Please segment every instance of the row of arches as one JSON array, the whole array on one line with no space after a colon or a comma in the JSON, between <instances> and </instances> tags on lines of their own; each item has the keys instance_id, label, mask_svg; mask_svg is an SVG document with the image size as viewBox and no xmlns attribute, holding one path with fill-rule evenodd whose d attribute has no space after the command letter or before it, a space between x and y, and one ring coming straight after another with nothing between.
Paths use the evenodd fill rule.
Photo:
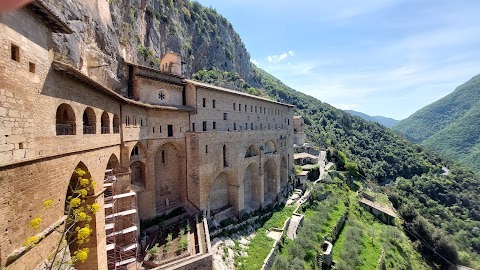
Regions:
<instances>
[{"instance_id":1,"label":"row of arches","mask_svg":"<svg viewBox=\"0 0 480 270\"><path fill-rule=\"evenodd\" d=\"M76 135L76 130L77 122L75 113L73 109L70 105L63 103L57 107L56 116L56 135ZM88 107L83 111L82 120L82 128L83 134L96 134L97 130L97 117L94 110L90 107ZM108 112L104 111L101 116L100 121L100 130L101 134L106 134L115 133L119 133L120 127L120 120L118 115L116 114L113 115L113 130L111 130L111 121L110 116Z\"/></svg>"}]
</instances>

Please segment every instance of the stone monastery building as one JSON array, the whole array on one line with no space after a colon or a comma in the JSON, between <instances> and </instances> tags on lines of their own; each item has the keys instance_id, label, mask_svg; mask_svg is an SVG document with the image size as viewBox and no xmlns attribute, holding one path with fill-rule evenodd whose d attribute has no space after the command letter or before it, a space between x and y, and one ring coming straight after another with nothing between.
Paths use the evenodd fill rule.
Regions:
<instances>
[{"instance_id":1,"label":"stone monastery building","mask_svg":"<svg viewBox=\"0 0 480 270\"><path fill-rule=\"evenodd\" d=\"M107 269L109 250L120 248L123 252L138 249L139 220L152 218L180 205L195 213L205 212L208 217L226 209L238 216L281 199L287 186L293 166L293 147L294 141L293 118L294 106L190 80L183 77L180 56L168 52L162 59L159 70L128 63L124 64L124 75L129 83L113 90L91 75L56 59L52 47L52 33L68 34L72 32L69 26L55 15L40 1L34 1L26 7L0 15L0 265L10 269L33 269L52 253L59 235L51 229L64 223L64 207L68 187L76 168L85 169L98 184L87 201L99 203L100 209L93 221L89 259L78 269ZM58 207L41 223L42 239L32 250L22 250L22 244L29 235L28 223L35 214L42 211L41 202L52 198ZM118 225L114 225L108 219L119 215L132 217ZM124 237L113 245L108 238L119 236ZM123 200L122 206L115 210L114 200L118 203Z\"/></svg>"}]
</instances>

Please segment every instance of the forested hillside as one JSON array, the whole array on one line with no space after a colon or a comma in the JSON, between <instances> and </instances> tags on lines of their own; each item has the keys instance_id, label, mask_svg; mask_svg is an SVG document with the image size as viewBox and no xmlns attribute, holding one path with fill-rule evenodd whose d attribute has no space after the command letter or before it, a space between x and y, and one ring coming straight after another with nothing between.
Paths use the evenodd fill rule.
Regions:
<instances>
[{"instance_id":1,"label":"forested hillside","mask_svg":"<svg viewBox=\"0 0 480 270\"><path fill-rule=\"evenodd\" d=\"M376 122L383 125L387 127L391 127L398 123L400 121L391 118L380 116L371 116L364 113L352 110L343 110L346 112L350 114L358 116L368 121L372 122Z\"/></svg>"},{"instance_id":2,"label":"forested hillside","mask_svg":"<svg viewBox=\"0 0 480 270\"><path fill-rule=\"evenodd\" d=\"M443 98L423 108L404 120L403 120L392 128L404 134L414 141L422 144L434 150L444 154L469 166L475 171L480 172L480 75L477 75L464 84L458 87L455 91Z\"/></svg>"}]
</instances>

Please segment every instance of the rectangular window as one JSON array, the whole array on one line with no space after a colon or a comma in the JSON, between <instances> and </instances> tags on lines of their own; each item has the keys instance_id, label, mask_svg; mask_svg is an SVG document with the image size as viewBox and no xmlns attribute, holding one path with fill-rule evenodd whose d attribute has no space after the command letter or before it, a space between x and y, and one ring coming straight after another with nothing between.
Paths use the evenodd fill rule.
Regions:
<instances>
[{"instance_id":1,"label":"rectangular window","mask_svg":"<svg viewBox=\"0 0 480 270\"><path fill-rule=\"evenodd\" d=\"M257 106L255 106L255 113L257 113Z\"/></svg>"},{"instance_id":2,"label":"rectangular window","mask_svg":"<svg viewBox=\"0 0 480 270\"><path fill-rule=\"evenodd\" d=\"M244 106L244 111L247 112L247 105Z\"/></svg>"},{"instance_id":3,"label":"rectangular window","mask_svg":"<svg viewBox=\"0 0 480 270\"><path fill-rule=\"evenodd\" d=\"M203 121L203 131L207 131L207 122L205 121Z\"/></svg>"},{"instance_id":4,"label":"rectangular window","mask_svg":"<svg viewBox=\"0 0 480 270\"><path fill-rule=\"evenodd\" d=\"M208 145L205 145L205 152L207 155L208 151Z\"/></svg>"},{"instance_id":5,"label":"rectangular window","mask_svg":"<svg viewBox=\"0 0 480 270\"><path fill-rule=\"evenodd\" d=\"M160 125L159 129L159 132L162 133L162 127Z\"/></svg>"},{"instance_id":6,"label":"rectangular window","mask_svg":"<svg viewBox=\"0 0 480 270\"><path fill-rule=\"evenodd\" d=\"M233 109L235 112L236 108L236 103L233 103Z\"/></svg>"},{"instance_id":7,"label":"rectangular window","mask_svg":"<svg viewBox=\"0 0 480 270\"><path fill-rule=\"evenodd\" d=\"M288 125L290 125L290 121L289 120L291 119L288 119Z\"/></svg>"},{"instance_id":8,"label":"rectangular window","mask_svg":"<svg viewBox=\"0 0 480 270\"><path fill-rule=\"evenodd\" d=\"M228 116L227 113L224 113L223 116L223 120L228 120Z\"/></svg>"},{"instance_id":9,"label":"rectangular window","mask_svg":"<svg viewBox=\"0 0 480 270\"><path fill-rule=\"evenodd\" d=\"M203 107L206 107L206 98L203 98Z\"/></svg>"},{"instance_id":10,"label":"rectangular window","mask_svg":"<svg viewBox=\"0 0 480 270\"><path fill-rule=\"evenodd\" d=\"M216 102L214 99L212 102L212 107L215 108L216 108Z\"/></svg>"},{"instance_id":11,"label":"rectangular window","mask_svg":"<svg viewBox=\"0 0 480 270\"><path fill-rule=\"evenodd\" d=\"M248 123L245 124L245 129L248 130Z\"/></svg>"},{"instance_id":12,"label":"rectangular window","mask_svg":"<svg viewBox=\"0 0 480 270\"><path fill-rule=\"evenodd\" d=\"M155 127L152 128L153 133L155 133Z\"/></svg>"},{"instance_id":13,"label":"rectangular window","mask_svg":"<svg viewBox=\"0 0 480 270\"><path fill-rule=\"evenodd\" d=\"M263 128L263 124L261 122L260 127L261 131Z\"/></svg>"},{"instance_id":14,"label":"rectangular window","mask_svg":"<svg viewBox=\"0 0 480 270\"><path fill-rule=\"evenodd\" d=\"M253 106L251 106L251 112L253 112Z\"/></svg>"},{"instance_id":15,"label":"rectangular window","mask_svg":"<svg viewBox=\"0 0 480 270\"><path fill-rule=\"evenodd\" d=\"M165 150L162 150L161 155L162 163L165 164L166 163L165 154Z\"/></svg>"},{"instance_id":16,"label":"rectangular window","mask_svg":"<svg viewBox=\"0 0 480 270\"><path fill-rule=\"evenodd\" d=\"M192 132L195 132L195 123L192 123Z\"/></svg>"},{"instance_id":17,"label":"rectangular window","mask_svg":"<svg viewBox=\"0 0 480 270\"><path fill-rule=\"evenodd\" d=\"M234 123L234 130L238 129L236 127L236 123Z\"/></svg>"},{"instance_id":18,"label":"rectangular window","mask_svg":"<svg viewBox=\"0 0 480 270\"><path fill-rule=\"evenodd\" d=\"M253 130L253 123L251 123L251 130Z\"/></svg>"},{"instance_id":19,"label":"rectangular window","mask_svg":"<svg viewBox=\"0 0 480 270\"><path fill-rule=\"evenodd\" d=\"M20 62L20 52L19 47L13 44L11 44L11 59L15 61Z\"/></svg>"},{"instance_id":20,"label":"rectangular window","mask_svg":"<svg viewBox=\"0 0 480 270\"><path fill-rule=\"evenodd\" d=\"M216 122L213 122L212 124L213 130L216 130Z\"/></svg>"},{"instance_id":21,"label":"rectangular window","mask_svg":"<svg viewBox=\"0 0 480 270\"><path fill-rule=\"evenodd\" d=\"M144 127L143 126L143 119L141 117L140 122L140 126Z\"/></svg>"},{"instance_id":22,"label":"rectangular window","mask_svg":"<svg viewBox=\"0 0 480 270\"><path fill-rule=\"evenodd\" d=\"M173 137L173 125L169 125L167 126L168 130L168 137Z\"/></svg>"},{"instance_id":23,"label":"rectangular window","mask_svg":"<svg viewBox=\"0 0 480 270\"><path fill-rule=\"evenodd\" d=\"M239 107L239 111L241 111L241 104L239 104L238 109Z\"/></svg>"},{"instance_id":24,"label":"rectangular window","mask_svg":"<svg viewBox=\"0 0 480 270\"><path fill-rule=\"evenodd\" d=\"M29 70L31 73L35 73L35 63L29 62Z\"/></svg>"}]
</instances>

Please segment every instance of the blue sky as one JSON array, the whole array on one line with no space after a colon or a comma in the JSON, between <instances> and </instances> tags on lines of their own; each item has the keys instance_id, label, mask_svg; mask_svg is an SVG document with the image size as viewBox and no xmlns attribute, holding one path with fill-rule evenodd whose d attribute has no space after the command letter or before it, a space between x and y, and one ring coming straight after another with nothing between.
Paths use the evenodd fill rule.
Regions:
<instances>
[{"instance_id":1,"label":"blue sky","mask_svg":"<svg viewBox=\"0 0 480 270\"><path fill-rule=\"evenodd\" d=\"M400 119L406 118L415 111L452 92L455 88L480 72L480 0L306 0L301 1L271 0L198 0L203 5L212 7L229 20L241 37L251 55L252 61L293 88L343 109L352 109L372 115L379 115Z\"/></svg>"}]
</instances>

